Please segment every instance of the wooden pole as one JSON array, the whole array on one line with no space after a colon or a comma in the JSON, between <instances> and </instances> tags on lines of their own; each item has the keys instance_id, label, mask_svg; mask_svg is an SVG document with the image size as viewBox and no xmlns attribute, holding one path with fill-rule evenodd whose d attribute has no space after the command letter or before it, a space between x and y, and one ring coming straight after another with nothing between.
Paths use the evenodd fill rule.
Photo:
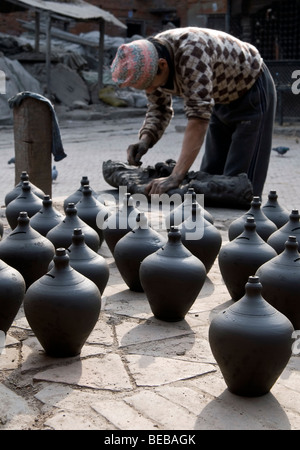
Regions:
<instances>
[{"instance_id":1,"label":"wooden pole","mask_svg":"<svg viewBox=\"0 0 300 450\"><path fill-rule=\"evenodd\" d=\"M37 12L35 14L35 51L38 52L39 52L40 48L39 45L40 41L40 14L41 13Z\"/></svg>"},{"instance_id":2,"label":"wooden pole","mask_svg":"<svg viewBox=\"0 0 300 450\"><path fill-rule=\"evenodd\" d=\"M23 99L21 105L13 108L14 120L15 161L15 185L19 184L22 171L27 171L29 177L29 181L44 191L46 195L52 196L52 115L49 105L45 102L30 97Z\"/></svg>"},{"instance_id":3,"label":"wooden pole","mask_svg":"<svg viewBox=\"0 0 300 450\"><path fill-rule=\"evenodd\" d=\"M98 78L98 88L99 90L103 88L103 68L104 62L103 64L104 48L104 43L105 25L105 21L102 19L100 19L99 24L99 30L100 34L99 41L99 48L98 57L99 61Z\"/></svg>"},{"instance_id":4,"label":"wooden pole","mask_svg":"<svg viewBox=\"0 0 300 450\"><path fill-rule=\"evenodd\" d=\"M51 14L49 13L47 14L46 33L46 67L47 87L47 93L49 97L51 93Z\"/></svg>"}]
</instances>

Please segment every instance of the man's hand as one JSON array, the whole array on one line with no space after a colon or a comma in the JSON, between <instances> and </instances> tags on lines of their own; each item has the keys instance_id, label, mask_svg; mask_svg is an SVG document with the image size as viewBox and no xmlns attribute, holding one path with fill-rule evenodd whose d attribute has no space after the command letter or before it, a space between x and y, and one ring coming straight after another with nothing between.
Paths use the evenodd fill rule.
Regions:
<instances>
[{"instance_id":1,"label":"man's hand","mask_svg":"<svg viewBox=\"0 0 300 450\"><path fill-rule=\"evenodd\" d=\"M145 193L148 195L157 194L161 194L169 191L170 189L177 188L180 184L182 180L172 175L169 175L171 176L159 178L151 181L145 188Z\"/></svg>"},{"instance_id":2,"label":"man's hand","mask_svg":"<svg viewBox=\"0 0 300 450\"><path fill-rule=\"evenodd\" d=\"M136 143L129 146L127 150L127 158L128 162L130 165L139 166L142 164L141 159L143 155L147 153L148 150L151 143L147 141L149 140L143 139L145 140L141 140Z\"/></svg>"}]
</instances>

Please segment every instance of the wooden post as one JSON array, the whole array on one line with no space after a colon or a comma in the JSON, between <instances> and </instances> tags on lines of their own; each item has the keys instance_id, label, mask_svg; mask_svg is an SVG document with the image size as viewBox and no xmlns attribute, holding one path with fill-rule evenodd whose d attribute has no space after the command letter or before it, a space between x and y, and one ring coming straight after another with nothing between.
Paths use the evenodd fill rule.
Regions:
<instances>
[{"instance_id":1,"label":"wooden post","mask_svg":"<svg viewBox=\"0 0 300 450\"><path fill-rule=\"evenodd\" d=\"M103 88L103 69L104 61L103 63L104 53L104 45L105 25L105 21L102 19L100 19L99 26L99 30L100 34L99 39L98 60L99 58L98 75L98 88L99 90Z\"/></svg>"},{"instance_id":2,"label":"wooden post","mask_svg":"<svg viewBox=\"0 0 300 450\"><path fill-rule=\"evenodd\" d=\"M48 97L50 97L51 91L51 28L52 22L51 15L49 12L46 17L46 69L46 77L47 91Z\"/></svg>"},{"instance_id":3,"label":"wooden post","mask_svg":"<svg viewBox=\"0 0 300 450\"><path fill-rule=\"evenodd\" d=\"M40 14L41 13L37 12L35 14L35 52L39 52L40 50Z\"/></svg>"},{"instance_id":4,"label":"wooden post","mask_svg":"<svg viewBox=\"0 0 300 450\"><path fill-rule=\"evenodd\" d=\"M29 181L44 191L46 195L52 196L52 116L49 105L45 102L30 97L24 99L19 106L14 107L13 111L14 117L15 164L15 185L19 183L22 171L27 171L29 176Z\"/></svg>"}]
</instances>

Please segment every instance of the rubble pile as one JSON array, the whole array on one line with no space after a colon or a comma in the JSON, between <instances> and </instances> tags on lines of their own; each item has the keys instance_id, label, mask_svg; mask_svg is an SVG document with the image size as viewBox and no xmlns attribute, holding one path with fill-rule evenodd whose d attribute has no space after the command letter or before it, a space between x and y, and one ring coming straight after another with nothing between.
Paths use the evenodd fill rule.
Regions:
<instances>
[{"instance_id":1,"label":"rubble pile","mask_svg":"<svg viewBox=\"0 0 300 450\"><path fill-rule=\"evenodd\" d=\"M8 99L22 91L31 91L48 97L54 105L60 105L68 110L77 109L101 108L107 105L119 107L129 107L145 108L147 103L145 94L132 89L118 89L112 81L109 68L117 49L122 43L136 39L141 37L135 36L128 38L112 37L105 35L104 42L103 69L103 89L99 91L98 84L98 51L99 35L98 31L82 34L77 37L79 43L69 42L63 38L51 38L51 95L47 95L46 48L45 36L41 35L40 40L39 51L35 52L35 37L33 31L28 31L17 37L0 33L0 70L5 79L5 83L0 86L0 124L8 124L12 122L12 113L8 104Z\"/></svg>"}]
</instances>

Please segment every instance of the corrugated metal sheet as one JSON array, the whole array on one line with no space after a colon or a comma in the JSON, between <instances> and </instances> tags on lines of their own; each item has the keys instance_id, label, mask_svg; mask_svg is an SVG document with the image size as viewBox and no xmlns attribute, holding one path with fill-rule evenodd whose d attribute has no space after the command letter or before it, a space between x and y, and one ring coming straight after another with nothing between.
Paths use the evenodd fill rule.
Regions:
<instances>
[{"instance_id":1,"label":"corrugated metal sheet","mask_svg":"<svg viewBox=\"0 0 300 450\"><path fill-rule=\"evenodd\" d=\"M119 27L124 28L128 28L123 23L110 13L106 11L88 3L82 0L75 0L68 2L37 0L12 0L11 3L22 6L26 7L29 9L34 9L42 11L47 11L66 17L81 21L103 19L105 22L109 22Z\"/></svg>"}]
</instances>

